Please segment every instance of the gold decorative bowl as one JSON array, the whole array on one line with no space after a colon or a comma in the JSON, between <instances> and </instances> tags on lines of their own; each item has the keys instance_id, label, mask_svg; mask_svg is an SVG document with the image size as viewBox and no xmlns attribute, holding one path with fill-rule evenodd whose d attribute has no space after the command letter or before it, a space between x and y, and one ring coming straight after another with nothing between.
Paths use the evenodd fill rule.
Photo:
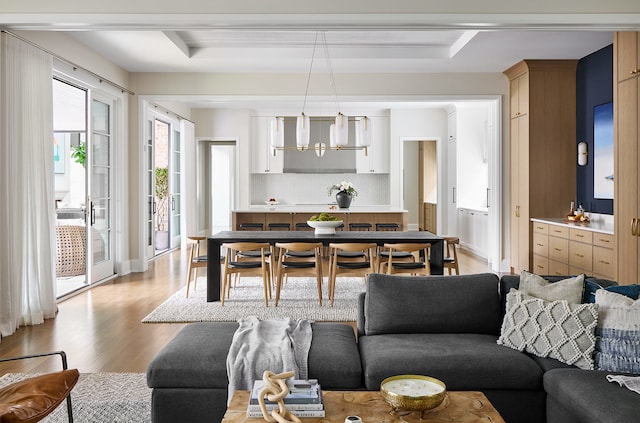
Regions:
<instances>
[{"instance_id":1,"label":"gold decorative bowl","mask_svg":"<svg viewBox=\"0 0 640 423\"><path fill-rule=\"evenodd\" d=\"M435 378L419 375L398 375L384 379L381 384L380 390L383 397L391 406L394 410L413 411L426 411L437 407L444 401L446 394L446 385L441 381Z\"/></svg>"}]
</instances>

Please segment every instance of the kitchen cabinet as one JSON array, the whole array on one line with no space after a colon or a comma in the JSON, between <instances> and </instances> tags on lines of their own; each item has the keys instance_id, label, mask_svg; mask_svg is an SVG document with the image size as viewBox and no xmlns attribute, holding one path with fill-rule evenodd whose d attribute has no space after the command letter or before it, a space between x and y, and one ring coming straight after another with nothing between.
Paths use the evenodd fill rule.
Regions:
<instances>
[{"instance_id":1,"label":"kitchen cabinet","mask_svg":"<svg viewBox=\"0 0 640 423\"><path fill-rule=\"evenodd\" d=\"M460 245L465 248L482 257L487 257L488 241L488 212L463 208L459 208L457 212L458 219L457 223L458 229L458 236L460 240Z\"/></svg>"},{"instance_id":2,"label":"kitchen cabinet","mask_svg":"<svg viewBox=\"0 0 640 423\"><path fill-rule=\"evenodd\" d=\"M251 173L282 173L284 165L284 152L280 151L275 154L270 142L270 126L272 117L260 116L255 116L251 118Z\"/></svg>"},{"instance_id":3,"label":"kitchen cabinet","mask_svg":"<svg viewBox=\"0 0 640 423\"><path fill-rule=\"evenodd\" d=\"M614 35L614 115L614 152L615 162L614 179L615 183L614 204L616 244L616 253L617 281L621 284L636 284L640 279L640 197L638 190L640 183L640 175L638 168L640 157L639 141L640 125L640 75L638 71L640 58L640 32L619 32Z\"/></svg>"},{"instance_id":4,"label":"kitchen cabinet","mask_svg":"<svg viewBox=\"0 0 640 423\"><path fill-rule=\"evenodd\" d=\"M525 60L504 71L510 81L510 235L510 265L512 273L519 273L523 270L532 271L532 235L530 217L565 216L569 203L575 196L576 177L575 166L575 141L576 137L575 114L576 82L575 73L577 60Z\"/></svg>"},{"instance_id":5,"label":"kitchen cabinet","mask_svg":"<svg viewBox=\"0 0 640 423\"><path fill-rule=\"evenodd\" d=\"M357 173L371 173L388 174L390 171L389 154L390 146L390 133L389 118L385 116L370 117L372 128L372 135L371 146L364 150L356 150L356 169Z\"/></svg>"}]
</instances>

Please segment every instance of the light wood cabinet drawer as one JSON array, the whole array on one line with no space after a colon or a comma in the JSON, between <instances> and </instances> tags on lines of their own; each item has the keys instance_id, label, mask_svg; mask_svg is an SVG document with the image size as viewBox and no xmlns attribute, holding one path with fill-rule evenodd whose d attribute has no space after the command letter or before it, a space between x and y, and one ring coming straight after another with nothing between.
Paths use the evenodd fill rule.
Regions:
<instances>
[{"instance_id":1,"label":"light wood cabinet drawer","mask_svg":"<svg viewBox=\"0 0 640 423\"><path fill-rule=\"evenodd\" d=\"M569 228L561 226L552 225L548 225L550 226L549 231L549 235L552 236L564 238L569 238Z\"/></svg>"},{"instance_id":2,"label":"light wood cabinet drawer","mask_svg":"<svg viewBox=\"0 0 640 423\"><path fill-rule=\"evenodd\" d=\"M568 262L569 249L568 247L569 241L566 239L554 237L549 237L549 258L566 263Z\"/></svg>"},{"instance_id":3,"label":"light wood cabinet drawer","mask_svg":"<svg viewBox=\"0 0 640 423\"><path fill-rule=\"evenodd\" d=\"M593 248L591 244L584 244L580 242L570 241L569 244L569 263L570 267L575 267L583 269L591 273L592 269L592 260Z\"/></svg>"},{"instance_id":4,"label":"light wood cabinet drawer","mask_svg":"<svg viewBox=\"0 0 640 423\"><path fill-rule=\"evenodd\" d=\"M533 232L536 233L541 234L548 235L549 231L549 225L545 223L535 222L533 222Z\"/></svg>"},{"instance_id":5,"label":"light wood cabinet drawer","mask_svg":"<svg viewBox=\"0 0 640 423\"><path fill-rule=\"evenodd\" d=\"M549 237L545 235L538 233L533 233L533 253L545 257L549 257L548 242Z\"/></svg>"},{"instance_id":6,"label":"light wood cabinet drawer","mask_svg":"<svg viewBox=\"0 0 640 423\"><path fill-rule=\"evenodd\" d=\"M549 260L548 273L550 275L560 276L569 275L569 266L566 261L562 262L555 261L553 260Z\"/></svg>"},{"instance_id":7,"label":"light wood cabinet drawer","mask_svg":"<svg viewBox=\"0 0 640 423\"><path fill-rule=\"evenodd\" d=\"M593 242L593 232L577 229L571 228L569 232L569 240L590 244L594 243Z\"/></svg>"},{"instance_id":8,"label":"light wood cabinet drawer","mask_svg":"<svg viewBox=\"0 0 640 423\"><path fill-rule=\"evenodd\" d=\"M593 248L593 272L605 276L609 279L615 279L616 267L615 257L614 252L612 249L595 246Z\"/></svg>"},{"instance_id":9,"label":"light wood cabinet drawer","mask_svg":"<svg viewBox=\"0 0 640 423\"><path fill-rule=\"evenodd\" d=\"M549 262L548 258L539 256L534 254L533 259L533 273L535 273L541 275L547 275L549 271L548 268Z\"/></svg>"},{"instance_id":10,"label":"light wood cabinet drawer","mask_svg":"<svg viewBox=\"0 0 640 423\"><path fill-rule=\"evenodd\" d=\"M610 234L594 233L593 236L593 245L596 246L613 249L615 244L615 238L614 236Z\"/></svg>"}]
</instances>

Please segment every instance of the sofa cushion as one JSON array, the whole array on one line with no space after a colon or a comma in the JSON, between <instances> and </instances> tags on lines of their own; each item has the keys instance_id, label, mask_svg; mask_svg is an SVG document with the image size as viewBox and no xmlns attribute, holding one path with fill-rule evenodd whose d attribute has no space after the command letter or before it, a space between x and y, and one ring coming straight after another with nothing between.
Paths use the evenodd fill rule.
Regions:
<instances>
[{"instance_id":1,"label":"sofa cushion","mask_svg":"<svg viewBox=\"0 0 640 423\"><path fill-rule=\"evenodd\" d=\"M495 336L482 334L392 334L360 337L359 344L366 388L370 390L378 390L382 381L387 377L399 374L420 374L435 377L443 381L449 390L502 390L506 389L527 390L541 389L542 369L525 354L497 345Z\"/></svg>"},{"instance_id":2,"label":"sofa cushion","mask_svg":"<svg viewBox=\"0 0 640 423\"><path fill-rule=\"evenodd\" d=\"M617 293L628 297L634 300L640 298L640 285L623 285L601 286L597 281L593 280L585 279L585 287L584 302L589 303L595 303L595 294L597 290L602 289L611 292Z\"/></svg>"},{"instance_id":3,"label":"sofa cushion","mask_svg":"<svg viewBox=\"0 0 640 423\"><path fill-rule=\"evenodd\" d=\"M584 287L584 274L553 282L548 281L541 276L526 271L522 271L520 279L520 285L519 289L522 293L536 297L548 301L564 300L572 304L578 304L582 302Z\"/></svg>"},{"instance_id":4,"label":"sofa cushion","mask_svg":"<svg viewBox=\"0 0 640 423\"><path fill-rule=\"evenodd\" d=\"M494 274L465 275L453 277L443 276L431 276L423 277L373 274L368 277L364 307L365 322L364 329L366 335L410 333L480 333L498 335L501 321L500 305L497 291L498 279Z\"/></svg>"},{"instance_id":5,"label":"sofa cushion","mask_svg":"<svg viewBox=\"0 0 640 423\"><path fill-rule=\"evenodd\" d=\"M553 398L553 402L562 404L567 411L575 416L577 421L584 423L625 422L636 422L640 413L640 396L636 393L615 383L608 382L605 377L610 372L600 371L593 371L578 369L555 369L544 373L544 387L548 397ZM549 421L558 422L556 418L549 418Z\"/></svg>"},{"instance_id":6,"label":"sofa cushion","mask_svg":"<svg viewBox=\"0 0 640 423\"><path fill-rule=\"evenodd\" d=\"M238 324L234 322L204 322L190 324L181 330L156 356L147 368L147 385L153 388L216 388L227 389L228 385L226 362L228 351ZM313 337L308 359L309 377L318 379L324 389L349 389L361 387L362 373L359 354L354 332L351 326L339 323L312 323Z\"/></svg>"},{"instance_id":7,"label":"sofa cushion","mask_svg":"<svg viewBox=\"0 0 640 423\"><path fill-rule=\"evenodd\" d=\"M571 304L566 301L545 301L541 299L527 296L516 290L512 290L507 296L507 308L502 327L502 331L497 343L521 351L526 351L538 356L554 358L564 363L587 369L593 369L594 364L592 356L595 348L595 328L597 324L598 314L597 306L593 304Z\"/></svg>"},{"instance_id":8,"label":"sofa cushion","mask_svg":"<svg viewBox=\"0 0 640 423\"><path fill-rule=\"evenodd\" d=\"M640 300L633 300L629 297L604 290L597 290L596 295L596 303L599 308L599 319L596 331L596 347L595 360L597 369L636 374L640 374Z\"/></svg>"}]
</instances>

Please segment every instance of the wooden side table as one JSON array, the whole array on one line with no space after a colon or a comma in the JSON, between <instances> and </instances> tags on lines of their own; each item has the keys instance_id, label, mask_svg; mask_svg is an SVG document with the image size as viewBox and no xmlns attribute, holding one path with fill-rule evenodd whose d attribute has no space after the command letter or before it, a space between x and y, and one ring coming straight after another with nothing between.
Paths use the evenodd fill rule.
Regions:
<instances>
[{"instance_id":1,"label":"wooden side table","mask_svg":"<svg viewBox=\"0 0 640 423\"><path fill-rule=\"evenodd\" d=\"M449 391L443 404L435 409L425 412L422 419L419 412L394 412L378 391L323 391L323 399L325 410L325 418L304 418L302 423L344 423L345 418L350 415L357 415L361 417L364 423L422 423L435 422L482 423L490 422L497 423L506 423L482 392L472 391ZM263 422L263 419L245 417L249 398L249 391L236 391L223 419L222 423Z\"/></svg>"}]
</instances>

